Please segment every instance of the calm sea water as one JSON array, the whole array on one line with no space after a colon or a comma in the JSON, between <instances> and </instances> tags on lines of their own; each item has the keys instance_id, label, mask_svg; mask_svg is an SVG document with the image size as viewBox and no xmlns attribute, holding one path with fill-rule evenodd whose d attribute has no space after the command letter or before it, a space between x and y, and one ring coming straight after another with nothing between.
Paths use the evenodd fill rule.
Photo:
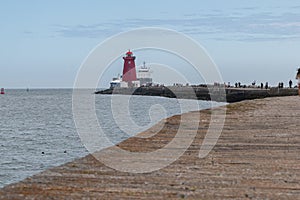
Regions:
<instances>
[{"instance_id":1,"label":"calm sea water","mask_svg":"<svg viewBox=\"0 0 300 200\"><path fill-rule=\"evenodd\" d=\"M25 90L6 90L6 95L0 95L0 187L23 179L51 167L60 165L86 155L89 153L82 143L77 133L73 119L72 106L72 89L39 89L27 91ZM181 100L158 97L129 96L113 96L113 102L110 95L97 95L89 94L95 96L95 102L96 112L100 125L113 143L119 142L150 127L163 118L191 110L195 110L195 106L188 107L196 102L193 100ZM128 112L133 128L128 126L128 118L123 115L117 116L116 113L126 110L116 106L124 98L128 103ZM200 104L198 109L203 109L223 104L201 101L196 101ZM184 109L181 108L179 102L184 102ZM104 144L103 146L108 146L111 144Z\"/></svg>"}]
</instances>

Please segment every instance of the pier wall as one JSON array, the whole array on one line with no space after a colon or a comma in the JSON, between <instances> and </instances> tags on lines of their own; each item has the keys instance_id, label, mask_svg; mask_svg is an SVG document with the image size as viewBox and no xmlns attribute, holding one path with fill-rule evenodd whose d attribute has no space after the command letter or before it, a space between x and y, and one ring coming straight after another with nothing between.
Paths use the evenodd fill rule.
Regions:
<instances>
[{"instance_id":1,"label":"pier wall","mask_svg":"<svg viewBox=\"0 0 300 200\"><path fill-rule=\"evenodd\" d=\"M272 88L268 89L250 88L231 88L209 87L188 87L190 86L176 87L172 86L170 87L166 87L150 87L128 88L120 88L110 89L94 92L97 94L112 94L135 95L156 96L160 96L172 98L189 99L208 100L212 100L222 102L229 102L229 103L242 101L243 100L247 100L263 98L269 97L284 96L292 96L298 94L298 90L294 88Z\"/></svg>"}]
</instances>

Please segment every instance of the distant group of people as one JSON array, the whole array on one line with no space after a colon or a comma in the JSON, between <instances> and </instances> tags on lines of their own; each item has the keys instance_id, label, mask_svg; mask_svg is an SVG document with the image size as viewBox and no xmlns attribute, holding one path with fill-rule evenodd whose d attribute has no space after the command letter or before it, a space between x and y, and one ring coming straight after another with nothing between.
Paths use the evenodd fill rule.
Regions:
<instances>
[{"instance_id":1,"label":"distant group of people","mask_svg":"<svg viewBox=\"0 0 300 200\"><path fill-rule=\"evenodd\" d=\"M268 89L269 87L268 82L265 83L265 86L262 82L260 85L261 86L256 86L256 81L254 80L251 85L251 86L242 85L240 82L237 82L233 85L235 85L235 88L242 88L251 87L255 87L263 89L263 88ZM298 68L297 71L296 79L298 80L299 96L300 94L300 68ZM288 83L289 87L289 88L293 88L293 81L291 80L290 79ZM283 82L279 82L278 84L278 88L284 88L284 84ZM230 87L230 83L228 83L227 87Z\"/></svg>"},{"instance_id":2,"label":"distant group of people","mask_svg":"<svg viewBox=\"0 0 300 200\"><path fill-rule=\"evenodd\" d=\"M173 83L173 86L181 87L185 86L189 86L189 83L186 83L185 85L181 83Z\"/></svg>"},{"instance_id":3,"label":"distant group of people","mask_svg":"<svg viewBox=\"0 0 300 200\"><path fill-rule=\"evenodd\" d=\"M263 82L262 84L261 82L260 87L258 86L256 86L256 81L253 81L251 85L251 86L242 85L240 82L236 82L235 84L235 88L241 88L254 87L258 87L262 89L264 88L267 89L269 88L269 85L267 81L264 86Z\"/></svg>"},{"instance_id":4,"label":"distant group of people","mask_svg":"<svg viewBox=\"0 0 300 200\"><path fill-rule=\"evenodd\" d=\"M283 82L279 82L278 84L278 88L283 88L284 87L284 83Z\"/></svg>"},{"instance_id":5,"label":"distant group of people","mask_svg":"<svg viewBox=\"0 0 300 200\"><path fill-rule=\"evenodd\" d=\"M289 83L289 88L293 88L293 81L291 80L289 80L288 85ZM282 82L281 81L278 85L278 88L283 88L284 87L284 83ZM300 68L298 69L300 70ZM299 80L300 80L299 78L298 81ZM297 77L296 78L297 80ZM299 71L299 72L300 72L300 71ZM299 82L300 82L300 81L299 81Z\"/></svg>"},{"instance_id":6,"label":"distant group of people","mask_svg":"<svg viewBox=\"0 0 300 200\"><path fill-rule=\"evenodd\" d=\"M265 84L265 89L268 89L269 87L269 85L267 81ZM262 82L260 88L263 89L264 88L264 84Z\"/></svg>"},{"instance_id":7,"label":"distant group of people","mask_svg":"<svg viewBox=\"0 0 300 200\"><path fill-rule=\"evenodd\" d=\"M264 85L264 83L260 83L260 87L259 85L256 85L256 81L255 80L250 84L252 85L248 85L248 86L244 84L242 86L241 82L236 82L234 85L235 88L253 88L270 89L269 84L267 81ZM300 94L300 68L298 68L296 78L298 80L299 96ZM193 87L207 87L207 85L205 84L202 84L198 85L190 85ZM184 86L184 85L185 84L178 83L174 83L173 86L182 87ZM288 83L289 87L289 88L293 88L293 81L291 80L290 79ZM284 88L284 84L283 82L279 82L278 84L278 88ZM224 86L230 88L231 86L229 81L228 84L225 84L224 82ZM214 86L222 86L223 84L218 83L214 83ZM154 85L152 86L161 87L165 85L160 85L156 84L158 85ZM186 84L185 86L189 86L189 84Z\"/></svg>"},{"instance_id":8,"label":"distant group of people","mask_svg":"<svg viewBox=\"0 0 300 200\"><path fill-rule=\"evenodd\" d=\"M269 88L269 84L267 81L264 85L264 83L260 83L260 85L258 86L256 86L256 81L253 81L251 84L251 86L243 85L239 82L237 82L234 84L235 88L243 88L252 87L264 89L269 89L270 87ZM284 88L284 84L283 82L279 82L278 84L278 88ZM293 88L293 81L291 80L289 80L288 85L289 83L289 88ZM230 83L228 83L227 87L230 87ZM300 83L300 74L299 75L299 85ZM300 73L300 71L298 72Z\"/></svg>"}]
</instances>

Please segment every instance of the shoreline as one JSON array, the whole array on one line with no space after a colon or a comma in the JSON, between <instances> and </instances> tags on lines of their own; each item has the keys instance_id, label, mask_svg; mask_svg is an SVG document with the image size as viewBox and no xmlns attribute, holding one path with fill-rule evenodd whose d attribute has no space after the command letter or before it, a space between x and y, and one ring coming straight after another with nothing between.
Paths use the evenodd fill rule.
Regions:
<instances>
[{"instance_id":1,"label":"shoreline","mask_svg":"<svg viewBox=\"0 0 300 200\"><path fill-rule=\"evenodd\" d=\"M20 182L6 186L0 190L0 199L17 199L30 198L45 199L50 198L59 199L66 198L79 199L84 197L109 199L114 198L133 199L131 198L164 199L169 198L174 199L187 197L192 199L249 198L297 198L300 191L300 183L297 178L300 174L298 167L300 161L296 159L299 154L300 142L299 134L300 130L297 125L300 121L300 98L295 96L289 97L278 97L245 101L226 105L227 109L226 121L220 138L211 153L204 160L198 157L199 150L210 121L211 111L219 108L196 111L184 114L192 119L200 115L200 124L195 138L191 146L180 158L170 165L157 171L144 174L135 174L117 171L106 166L98 161L91 155L87 156L48 170L28 178ZM152 137L145 139L136 137L130 138L117 145L126 150L140 152L152 151L164 146L174 137L180 121L181 115L175 115L161 122L165 125L160 132ZM151 130L156 128L159 124L140 134L151 134Z\"/></svg>"}]
</instances>

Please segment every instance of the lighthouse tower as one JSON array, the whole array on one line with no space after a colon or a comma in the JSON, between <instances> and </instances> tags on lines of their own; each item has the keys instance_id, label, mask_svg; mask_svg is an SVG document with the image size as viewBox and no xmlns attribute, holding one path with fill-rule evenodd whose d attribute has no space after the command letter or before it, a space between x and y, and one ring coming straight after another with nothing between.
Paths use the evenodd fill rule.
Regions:
<instances>
[{"instance_id":1,"label":"lighthouse tower","mask_svg":"<svg viewBox=\"0 0 300 200\"><path fill-rule=\"evenodd\" d=\"M137 79L136 75L135 60L136 57L132 55L134 54L129 50L126 54L126 55L124 58L123 56L124 62L123 72L122 81L127 82L131 85L131 83L136 81Z\"/></svg>"}]
</instances>

